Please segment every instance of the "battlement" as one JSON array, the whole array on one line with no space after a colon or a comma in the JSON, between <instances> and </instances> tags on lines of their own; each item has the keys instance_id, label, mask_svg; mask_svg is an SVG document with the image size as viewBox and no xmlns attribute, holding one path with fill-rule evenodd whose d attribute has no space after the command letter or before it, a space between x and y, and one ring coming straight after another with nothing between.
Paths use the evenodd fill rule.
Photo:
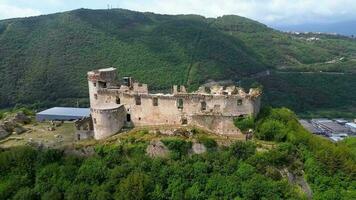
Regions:
<instances>
[{"instance_id":1,"label":"battlement","mask_svg":"<svg viewBox=\"0 0 356 200\"><path fill-rule=\"evenodd\" d=\"M113 67L109 68L108 68L96 70L91 71L87 73L88 79L90 81L97 82L95 81L99 81L108 82L106 81L112 82L116 80L116 68L111 68Z\"/></svg>"},{"instance_id":2,"label":"battlement","mask_svg":"<svg viewBox=\"0 0 356 200\"><path fill-rule=\"evenodd\" d=\"M234 86L224 86L216 85L209 87L201 87L195 92L189 93L183 85L179 86L174 85L171 93L166 94L160 93L155 94L149 93L148 86L135 81L130 77L124 77L120 84L115 85L114 83L119 83L116 79L116 68L105 69L88 72L90 102L94 125L94 132L95 138L104 138L116 133L124 126L174 125L193 125L208 129L219 134L238 134L242 133L233 124L234 117L255 116L259 113L260 106L261 89L250 89L247 94L242 88Z\"/></svg>"}]
</instances>

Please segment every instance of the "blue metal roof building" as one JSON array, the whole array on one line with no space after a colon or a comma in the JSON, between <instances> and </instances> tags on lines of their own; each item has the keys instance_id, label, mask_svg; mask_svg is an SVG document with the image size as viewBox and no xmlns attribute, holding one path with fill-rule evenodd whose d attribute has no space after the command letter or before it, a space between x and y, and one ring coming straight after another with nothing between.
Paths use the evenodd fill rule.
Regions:
<instances>
[{"instance_id":1,"label":"blue metal roof building","mask_svg":"<svg viewBox=\"0 0 356 200\"><path fill-rule=\"evenodd\" d=\"M54 107L40 112L36 114L36 120L39 121L54 120L63 121L67 121L72 120L81 119L85 117L89 117L90 115L90 109L88 108L83 108L65 107Z\"/></svg>"}]
</instances>

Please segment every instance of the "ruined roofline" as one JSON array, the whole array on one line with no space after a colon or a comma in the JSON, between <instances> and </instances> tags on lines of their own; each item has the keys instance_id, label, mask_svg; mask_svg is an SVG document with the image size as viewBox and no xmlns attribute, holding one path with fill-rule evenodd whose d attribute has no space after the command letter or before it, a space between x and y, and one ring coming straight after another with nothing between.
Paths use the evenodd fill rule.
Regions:
<instances>
[{"instance_id":1,"label":"ruined roofline","mask_svg":"<svg viewBox=\"0 0 356 200\"><path fill-rule=\"evenodd\" d=\"M106 68L88 72L88 83L90 102L90 112L92 117L93 131L95 139L103 139L111 136L122 130L125 126L130 127L150 125L191 125L199 127L203 127L218 134L224 134L228 135L241 134L241 131L233 124L233 118L245 116L256 116L260 110L261 93L261 89L251 89L247 92L237 86L227 86L214 85L210 87L200 87L196 92L190 92L182 85L173 85L170 94L156 93L150 93L147 84L142 84L130 77L123 77L119 80L117 72L115 68Z\"/></svg>"},{"instance_id":2,"label":"ruined roofline","mask_svg":"<svg viewBox=\"0 0 356 200\"><path fill-rule=\"evenodd\" d=\"M235 94L219 94L203 93L195 92L187 93L189 92L183 93L175 93L177 94L171 93L142 93L136 92L133 90L123 90L119 88L104 88L98 90L99 95L100 94L107 94L114 95L121 94L129 96L137 96L149 98L155 97L164 98L191 98L189 97L196 98L212 98L216 97L225 98L231 97L244 98L256 98L260 96L261 94L262 93L253 89L248 93L241 91Z\"/></svg>"},{"instance_id":3,"label":"ruined roofline","mask_svg":"<svg viewBox=\"0 0 356 200\"><path fill-rule=\"evenodd\" d=\"M102 72L107 72L114 71L117 69L113 67L108 67L110 68L104 68L93 70L88 72L88 74L94 74Z\"/></svg>"},{"instance_id":4,"label":"ruined roofline","mask_svg":"<svg viewBox=\"0 0 356 200\"><path fill-rule=\"evenodd\" d=\"M140 95L144 94L154 96L176 96L193 95L216 96L223 96L227 97L230 96L234 96L244 98L254 98L259 97L262 93L261 89L255 88L250 88L249 93L245 92L243 88L233 85L228 86L214 85L210 87L201 86L197 91L191 92L187 92L187 91L184 85L172 85L172 92L167 94L153 93L149 93L148 85L136 81L130 77L125 77L131 82L127 85L118 85L116 74L116 68L112 67L107 68L99 69L88 72L88 81L106 81L111 82L104 89L115 90L123 93Z\"/></svg>"}]
</instances>

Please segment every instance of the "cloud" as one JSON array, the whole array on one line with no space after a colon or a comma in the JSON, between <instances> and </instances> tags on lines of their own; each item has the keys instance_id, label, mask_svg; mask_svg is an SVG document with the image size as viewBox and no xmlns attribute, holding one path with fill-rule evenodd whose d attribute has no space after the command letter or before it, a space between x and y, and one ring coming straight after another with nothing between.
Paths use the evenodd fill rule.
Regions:
<instances>
[{"instance_id":1,"label":"cloud","mask_svg":"<svg viewBox=\"0 0 356 200\"><path fill-rule=\"evenodd\" d=\"M70 10L80 8L93 8L91 9L105 8L109 5L139 11L146 11L164 14L199 14L208 17L216 17L228 14L233 14L251 18L270 25L294 24L318 22L333 22L349 20L356 20L356 5L355 0L0 0L0 19L15 17L31 16L41 14L46 14Z\"/></svg>"},{"instance_id":2,"label":"cloud","mask_svg":"<svg viewBox=\"0 0 356 200\"><path fill-rule=\"evenodd\" d=\"M19 17L24 17L40 15L41 13L40 11L29 8L23 8L15 6L4 4L0 3L0 19L12 18Z\"/></svg>"},{"instance_id":3,"label":"cloud","mask_svg":"<svg viewBox=\"0 0 356 200\"><path fill-rule=\"evenodd\" d=\"M125 8L141 11L149 11L168 14L200 14L209 17L215 17L227 14L234 14L247 17L271 24L282 24L284 23L295 24L307 22L323 22L356 19L356 4L354 0L225 0L221 1L213 0L182 0L178 1L174 0L152 0L128 1L122 1L121 6Z\"/></svg>"}]
</instances>

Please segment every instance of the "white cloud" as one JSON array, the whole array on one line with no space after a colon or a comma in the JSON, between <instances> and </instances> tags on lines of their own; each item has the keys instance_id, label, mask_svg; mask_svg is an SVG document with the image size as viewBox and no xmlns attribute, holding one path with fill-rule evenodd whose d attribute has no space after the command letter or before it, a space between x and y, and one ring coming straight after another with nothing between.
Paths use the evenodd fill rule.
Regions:
<instances>
[{"instance_id":1,"label":"white cloud","mask_svg":"<svg viewBox=\"0 0 356 200\"><path fill-rule=\"evenodd\" d=\"M227 14L234 14L243 16L258 20L267 23L281 24L286 23L296 24L306 22L320 22L356 19L356 5L355 0L218 0L182 0L178 1L174 0L157 0L134 2L136 1L121 1L121 6L125 8L142 11L149 11L168 14L199 14L210 17L215 17Z\"/></svg>"},{"instance_id":2,"label":"white cloud","mask_svg":"<svg viewBox=\"0 0 356 200\"><path fill-rule=\"evenodd\" d=\"M19 17L24 17L40 15L41 13L40 11L29 8L23 8L10 5L0 3L0 19L12 18Z\"/></svg>"},{"instance_id":3,"label":"white cloud","mask_svg":"<svg viewBox=\"0 0 356 200\"><path fill-rule=\"evenodd\" d=\"M215 17L227 14L233 14L251 18L269 24L295 24L309 22L318 22L341 21L345 20L356 19L356 0L0 0L0 19L15 17L19 17L37 15L41 13L46 14L57 12L70 10L84 7L93 9L104 8L109 4L115 7L118 6L122 8L139 11L147 11L165 14L198 14L210 17Z\"/></svg>"}]
</instances>

